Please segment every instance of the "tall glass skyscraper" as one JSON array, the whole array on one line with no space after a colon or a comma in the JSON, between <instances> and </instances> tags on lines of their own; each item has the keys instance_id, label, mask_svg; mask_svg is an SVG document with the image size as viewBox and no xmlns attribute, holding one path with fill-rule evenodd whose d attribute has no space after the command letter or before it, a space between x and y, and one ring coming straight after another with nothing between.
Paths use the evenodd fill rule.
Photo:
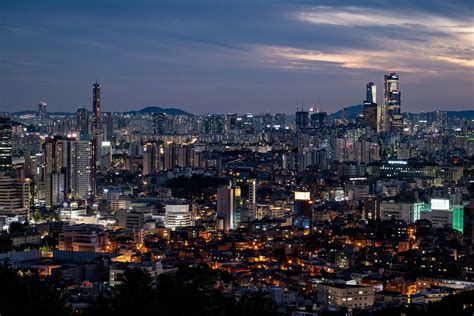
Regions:
<instances>
[{"instance_id":1,"label":"tall glass skyscraper","mask_svg":"<svg viewBox=\"0 0 474 316\"><path fill-rule=\"evenodd\" d=\"M96 134L100 134L101 126L101 107L100 109L101 103L101 85L96 81L93 85L93 110L94 114L93 127L93 132Z\"/></svg>"},{"instance_id":2,"label":"tall glass skyscraper","mask_svg":"<svg viewBox=\"0 0 474 316\"><path fill-rule=\"evenodd\" d=\"M377 103L376 98L376 86L374 82L368 82L366 86L366 100L364 100L368 103Z\"/></svg>"},{"instance_id":3,"label":"tall glass skyscraper","mask_svg":"<svg viewBox=\"0 0 474 316\"><path fill-rule=\"evenodd\" d=\"M399 84L399 76L395 73L390 73L385 75L384 80L384 109L382 114L383 116L382 122L384 131L401 131L403 128L403 117L401 113L401 94Z\"/></svg>"}]
</instances>

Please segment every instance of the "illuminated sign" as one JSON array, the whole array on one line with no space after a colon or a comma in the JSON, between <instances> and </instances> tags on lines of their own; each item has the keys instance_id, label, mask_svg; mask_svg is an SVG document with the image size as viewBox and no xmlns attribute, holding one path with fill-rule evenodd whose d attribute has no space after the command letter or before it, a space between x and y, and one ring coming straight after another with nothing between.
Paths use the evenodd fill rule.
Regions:
<instances>
[{"instance_id":1,"label":"illuminated sign","mask_svg":"<svg viewBox=\"0 0 474 316\"><path fill-rule=\"evenodd\" d=\"M391 161L388 161L388 164L392 164L403 165L407 165L407 161L389 160Z\"/></svg>"},{"instance_id":2,"label":"illuminated sign","mask_svg":"<svg viewBox=\"0 0 474 316\"><path fill-rule=\"evenodd\" d=\"M431 199L431 209L434 210L449 210L450 206L449 200L447 199Z\"/></svg>"},{"instance_id":3,"label":"illuminated sign","mask_svg":"<svg viewBox=\"0 0 474 316\"><path fill-rule=\"evenodd\" d=\"M295 197L294 195L295 200L306 200L306 201L310 200L310 192L295 192Z\"/></svg>"}]
</instances>

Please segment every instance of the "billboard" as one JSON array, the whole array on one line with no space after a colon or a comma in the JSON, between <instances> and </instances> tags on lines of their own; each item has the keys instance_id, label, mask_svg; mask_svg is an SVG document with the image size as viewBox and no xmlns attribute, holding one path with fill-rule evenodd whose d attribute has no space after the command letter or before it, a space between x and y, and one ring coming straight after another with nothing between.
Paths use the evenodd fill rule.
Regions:
<instances>
[{"instance_id":1,"label":"billboard","mask_svg":"<svg viewBox=\"0 0 474 316\"><path fill-rule=\"evenodd\" d=\"M431 209L434 210L449 210L450 206L449 199L431 199Z\"/></svg>"},{"instance_id":2,"label":"billboard","mask_svg":"<svg viewBox=\"0 0 474 316\"><path fill-rule=\"evenodd\" d=\"M306 201L310 200L310 192L295 192L294 199L297 200L301 200Z\"/></svg>"}]
</instances>

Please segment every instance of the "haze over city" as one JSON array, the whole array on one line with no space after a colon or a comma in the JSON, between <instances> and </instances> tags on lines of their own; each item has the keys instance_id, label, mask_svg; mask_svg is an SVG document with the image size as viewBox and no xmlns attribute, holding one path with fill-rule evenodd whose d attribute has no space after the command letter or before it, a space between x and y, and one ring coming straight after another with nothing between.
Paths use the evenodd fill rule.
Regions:
<instances>
[{"instance_id":1,"label":"haze over city","mask_svg":"<svg viewBox=\"0 0 474 316\"><path fill-rule=\"evenodd\" d=\"M343 107L362 103L365 83L371 81L382 86L384 73L395 71L402 77L403 112L417 112L437 110L465 110L474 108L473 91L473 6L471 1L367 1L187 1L139 1L1 1L0 6L0 111L33 110L39 101L47 101L49 111L75 111L78 106L90 106L90 84L97 79L103 84L102 105L103 111L125 111L139 109L149 105L179 108L195 114L210 112L295 112L297 105L316 106L323 111L334 112Z\"/></svg>"}]
</instances>

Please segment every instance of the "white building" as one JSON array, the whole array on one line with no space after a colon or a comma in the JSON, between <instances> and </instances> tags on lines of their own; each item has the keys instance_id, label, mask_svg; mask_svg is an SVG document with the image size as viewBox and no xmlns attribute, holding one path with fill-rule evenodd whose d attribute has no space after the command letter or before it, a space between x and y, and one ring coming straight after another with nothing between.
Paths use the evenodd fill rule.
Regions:
<instances>
[{"instance_id":1,"label":"white building","mask_svg":"<svg viewBox=\"0 0 474 316\"><path fill-rule=\"evenodd\" d=\"M184 227L193 226L192 213L189 209L188 203L183 205L166 205L165 212L165 227L169 228L173 230L179 227Z\"/></svg>"},{"instance_id":2,"label":"white building","mask_svg":"<svg viewBox=\"0 0 474 316\"><path fill-rule=\"evenodd\" d=\"M366 308L372 306L374 303L374 291L373 287L367 286L361 286L342 284L317 284L317 302L333 306L346 306L350 310L354 308Z\"/></svg>"}]
</instances>

